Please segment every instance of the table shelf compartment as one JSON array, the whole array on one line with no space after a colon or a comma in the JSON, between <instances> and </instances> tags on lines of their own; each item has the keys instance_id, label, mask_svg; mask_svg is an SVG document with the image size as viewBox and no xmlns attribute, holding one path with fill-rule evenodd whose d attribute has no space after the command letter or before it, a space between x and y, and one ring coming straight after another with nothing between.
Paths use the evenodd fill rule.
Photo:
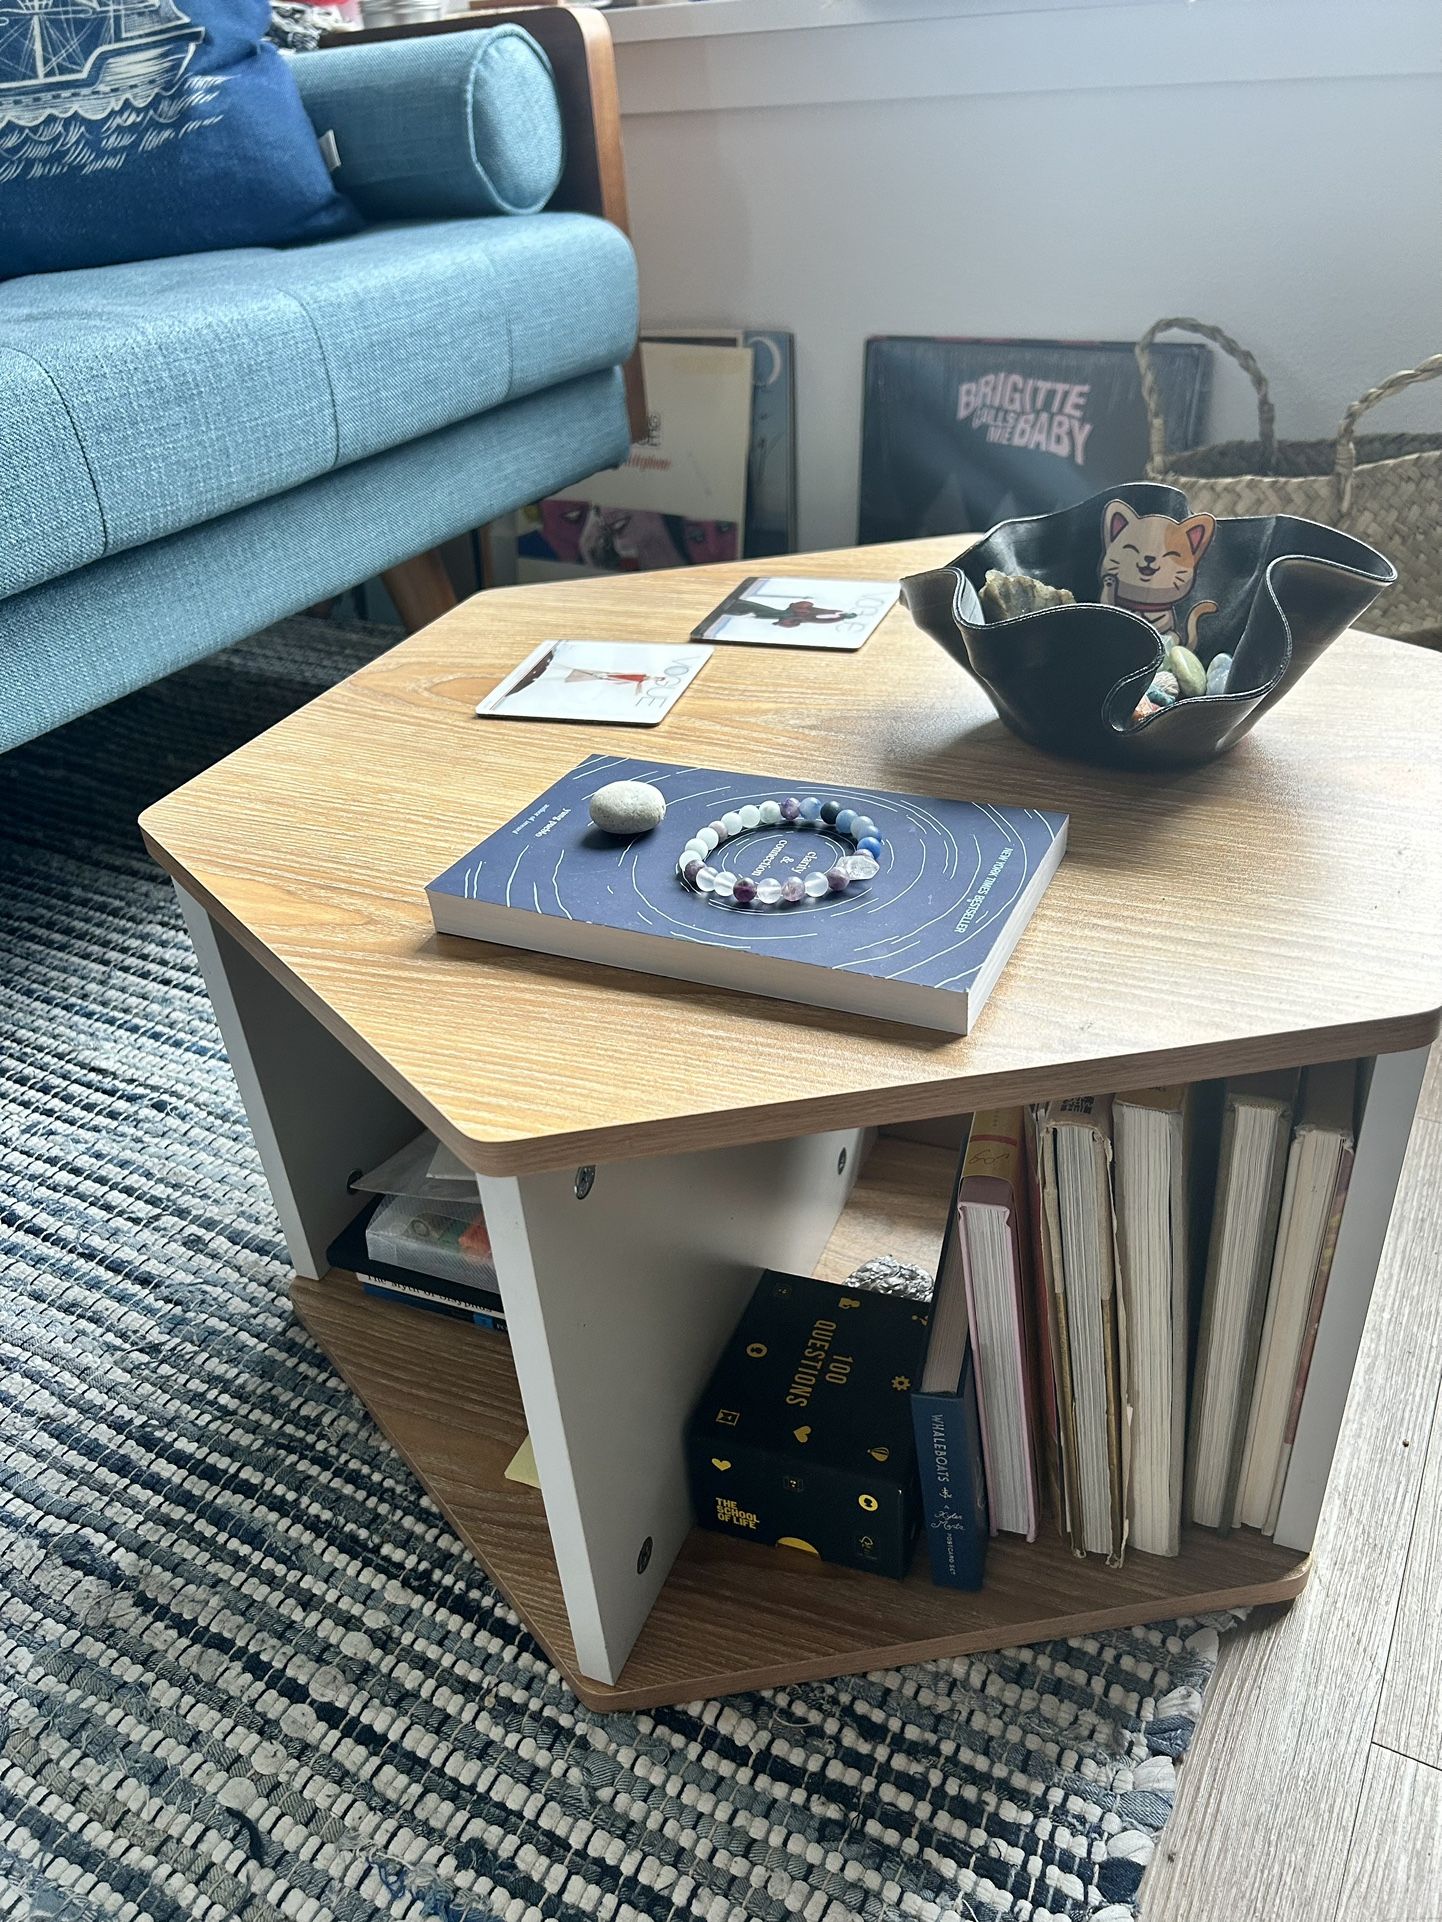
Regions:
<instances>
[{"instance_id":1,"label":"table shelf compartment","mask_svg":"<svg viewBox=\"0 0 1442 1922\"><path fill-rule=\"evenodd\" d=\"M1033 1544L1002 1537L991 1544L986 1586L975 1594L939 1588L930 1583L923 1548L904 1583L832 1566L801 1554L742 1543L692 1528L618 1676L610 1685L585 1674L578 1662L541 1493L504 1477L528 1427L508 1341L365 1297L352 1277L334 1274L294 1285L295 1304L304 1322L581 1698L597 1710L630 1710L929 1659L1296 1595L1306 1579L1307 1557L1245 1530L1227 1537L1188 1528L1177 1559L1131 1555L1121 1570L1072 1556L1051 1528ZM867 1256L885 1252L934 1268L948 1214L955 1150L884 1136L877 1141L814 1270L838 1282Z\"/></svg>"}]
</instances>

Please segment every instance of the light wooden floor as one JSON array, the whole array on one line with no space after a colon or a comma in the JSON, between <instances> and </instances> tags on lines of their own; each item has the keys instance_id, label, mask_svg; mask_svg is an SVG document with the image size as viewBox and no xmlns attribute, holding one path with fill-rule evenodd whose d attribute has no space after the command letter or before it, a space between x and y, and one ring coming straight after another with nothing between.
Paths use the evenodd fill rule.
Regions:
<instances>
[{"instance_id":1,"label":"light wooden floor","mask_svg":"<svg viewBox=\"0 0 1442 1922\"><path fill-rule=\"evenodd\" d=\"M1437 1044L1402 1178L1306 1592L1291 1608L1261 1611L1224 1648L1191 1754L1181 1772L1176 1808L1142 1886L1142 1917L1151 1922L1442 1922L1442 1342L1442 1048Z\"/></svg>"}]
</instances>

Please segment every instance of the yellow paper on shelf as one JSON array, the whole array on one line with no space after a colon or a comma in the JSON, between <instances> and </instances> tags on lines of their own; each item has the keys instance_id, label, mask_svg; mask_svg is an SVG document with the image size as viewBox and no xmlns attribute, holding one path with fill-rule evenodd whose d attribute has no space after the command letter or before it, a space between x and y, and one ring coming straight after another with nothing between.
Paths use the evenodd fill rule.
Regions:
<instances>
[{"instance_id":1,"label":"yellow paper on shelf","mask_svg":"<svg viewBox=\"0 0 1442 1922\"><path fill-rule=\"evenodd\" d=\"M529 1432L504 1472L505 1478L518 1483L539 1489L541 1485Z\"/></svg>"}]
</instances>

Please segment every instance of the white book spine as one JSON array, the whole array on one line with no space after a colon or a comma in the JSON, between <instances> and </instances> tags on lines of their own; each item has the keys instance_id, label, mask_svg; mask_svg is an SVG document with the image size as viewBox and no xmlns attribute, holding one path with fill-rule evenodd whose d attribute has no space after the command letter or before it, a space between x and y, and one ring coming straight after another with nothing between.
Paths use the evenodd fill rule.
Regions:
<instances>
[{"instance_id":1,"label":"white book spine","mask_svg":"<svg viewBox=\"0 0 1442 1922\"><path fill-rule=\"evenodd\" d=\"M1426 1047L1376 1057L1332 1269L1273 1538L1284 1546L1306 1552L1312 1545L1383 1246L1430 1049Z\"/></svg>"},{"instance_id":2,"label":"white book spine","mask_svg":"<svg viewBox=\"0 0 1442 1922\"><path fill-rule=\"evenodd\" d=\"M1117 1098L1113 1118L1119 1301L1123 1307L1129 1360L1131 1545L1142 1552L1168 1556L1178 1553L1186 1382L1187 1300L1187 1218L1181 1109L1136 1104Z\"/></svg>"}]
</instances>

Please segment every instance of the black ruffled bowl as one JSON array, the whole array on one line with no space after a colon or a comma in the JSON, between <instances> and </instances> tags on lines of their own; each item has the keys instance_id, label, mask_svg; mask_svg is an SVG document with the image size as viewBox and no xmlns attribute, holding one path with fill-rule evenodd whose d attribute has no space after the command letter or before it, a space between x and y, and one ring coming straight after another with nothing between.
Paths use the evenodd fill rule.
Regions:
<instances>
[{"instance_id":1,"label":"black ruffled bowl","mask_svg":"<svg viewBox=\"0 0 1442 1922\"><path fill-rule=\"evenodd\" d=\"M1138 513L1185 518L1189 511L1184 494L1161 484L1139 482L1119 486L1056 513L1001 523L951 565L904 579L901 592L914 619L983 685L1009 729L1031 744L1088 761L1121 767L1170 768L1202 763L1227 751L1397 575L1392 563L1370 546L1330 527L1288 516L1219 519L1190 599L1216 601L1218 610L1199 624L1198 653L1205 663L1221 652L1233 656L1227 694L1187 699L1135 723L1132 714L1163 662L1163 642L1139 614L1097 602L1104 504L1120 498ZM984 620L977 595L989 568L1070 589L1078 602L998 622Z\"/></svg>"}]
</instances>

